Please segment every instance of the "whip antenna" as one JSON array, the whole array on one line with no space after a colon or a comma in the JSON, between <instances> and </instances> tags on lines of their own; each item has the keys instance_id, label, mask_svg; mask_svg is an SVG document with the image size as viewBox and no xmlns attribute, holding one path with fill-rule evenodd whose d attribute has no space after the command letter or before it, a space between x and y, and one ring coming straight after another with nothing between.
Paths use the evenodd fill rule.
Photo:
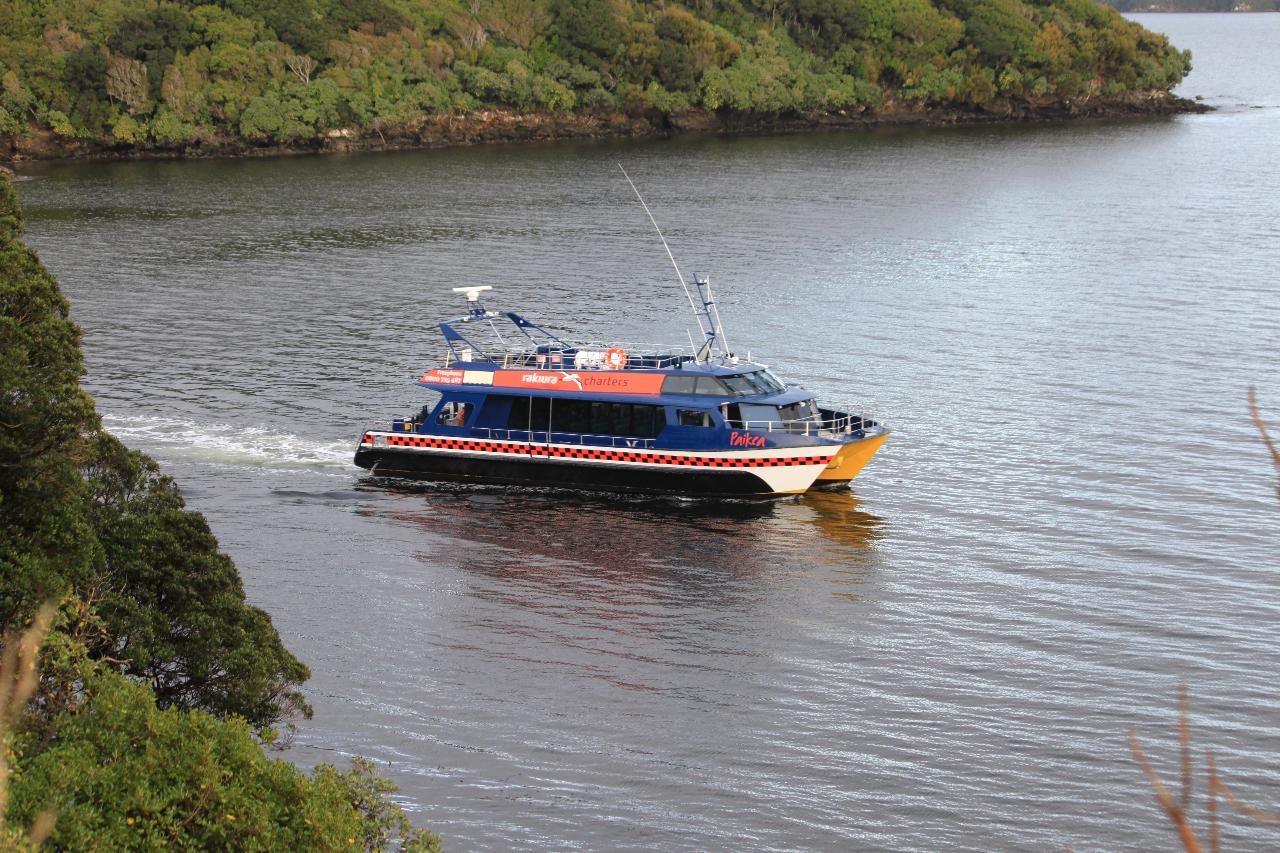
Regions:
<instances>
[{"instance_id":1,"label":"whip antenna","mask_svg":"<svg viewBox=\"0 0 1280 853\"><path fill-rule=\"evenodd\" d=\"M664 237L658 224L647 204L622 165L618 163L618 167L633 190L653 225L667 253L695 316L695 320L699 326L700 332L708 336L714 336L714 332L708 332L703 326L700 314L685 280Z\"/></svg>"}]
</instances>

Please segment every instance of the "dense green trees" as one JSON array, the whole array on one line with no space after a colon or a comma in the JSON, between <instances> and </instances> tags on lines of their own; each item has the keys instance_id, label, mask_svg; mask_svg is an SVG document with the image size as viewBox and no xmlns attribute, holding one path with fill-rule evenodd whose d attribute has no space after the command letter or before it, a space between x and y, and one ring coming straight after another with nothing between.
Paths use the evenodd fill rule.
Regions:
<instances>
[{"instance_id":1,"label":"dense green trees","mask_svg":"<svg viewBox=\"0 0 1280 853\"><path fill-rule=\"evenodd\" d=\"M61 0L0 0L0 48L0 137L17 138L37 128L68 139L175 148L236 136L258 143L297 143L343 128L372 129L409 125L431 115L500 106L514 111L672 113L691 109L807 113L880 107L895 102L974 108L1005 99L1026 100L1169 89L1189 70L1189 55L1092 0L699 0L686 6L649 0L234 0L212 3L124 0L84 4Z\"/></svg>"},{"instance_id":2,"label":"dense green trees","mask_svg":"<svg viewBox=\"0 0 1280 853\"><path fill-rule=\"evenodd\" d=\"M83 368L77 329L68 316L69 307L35 253L20 241L21 217L10 183L4 179L0 209L0 407L0 625L13 625L31 616L40 603L73 595L94 602L107 628L106 639L91 651L121 661L120 671L148 680L162 706L201 707L222 714L237 714L262 727L307 708L295 687L310 676L305 666L285 650L265 613L246 604L236 568L218 547L201 515L187 511L172 481L159 475L155 462L127 450L101 429L92 401L78 384Z\"/></svg>"},{"instance_id":3,"label":"dense green trees","mask_svg":"<svg viewBox=\"0 0 1280 853\"><path fill-rule=\"evenodd\" d=\"M11 733L9 713L0 714L0 784L13 766L9 817L25 827L46 809L57 814L51 841L66 849L224 848L229 849L383 849L395 835L410 849L433 849L438 839L409 830L401 812L382 798L388 789L361 763L350 773L322 767L310 777L263 753L275 725L310 711L297 688L309 671L285 649L267 614L247 604L238 573L199 514L187 510L177 489L149 458L126 448L102 429L92 401L78 384L83 368L77 329L56 283L21 237L23 220L10 182L0 174L0 630L23 626L46 601L60 603L33 700ZM0 644L0 681L12 674L12 639Z\"/></svg>"}]
</instances>

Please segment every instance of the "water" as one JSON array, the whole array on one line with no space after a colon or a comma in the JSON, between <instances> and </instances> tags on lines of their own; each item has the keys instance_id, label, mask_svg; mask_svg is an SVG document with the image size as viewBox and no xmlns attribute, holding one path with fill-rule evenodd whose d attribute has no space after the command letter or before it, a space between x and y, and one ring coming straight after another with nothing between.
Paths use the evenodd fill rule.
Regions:
<instances>
[{"instance_id":1,"label":"water","mask_svg":"<svg viewBox=\"0 0 1280 853\"><path fill-rule=\"evenodd\" d=\"M1214 114L1122 123L510 147L352 157L34 167L21 187L33 242L62 283L86 332L87 380L112 431L161 459L240 565L250 598L270 611L290 647L312 666L315 713L287 755L304 766L361 752L380 761L416 820L445 833L451 850L1148 849L1175 843L1125 747L1124 727L1136 724L1163 772L1173 777L1175 688L1190 683L1197 745L1211 748L1241 797L1276 802L1280 511L1267 458L1245 412L1248 384L1280 423L1280 210L1274 140L1280 137L1280 15L1143 17L1197 54L1185 91L1223 107ZM683 339L682 297L615 163L622 160L650 200L684 268L713 274L732 343L826 396L870 402L897 431L851 492L764 504L690 502L454 487L383 488L349 463L359 430L417 406L410 378L439 355L432 322L459 309L449 286L494 283L501 304L591 337ZM1226 841L1234 849L1274 846L1276 833L1232 817Z\"/></svg>"}]
</instances>

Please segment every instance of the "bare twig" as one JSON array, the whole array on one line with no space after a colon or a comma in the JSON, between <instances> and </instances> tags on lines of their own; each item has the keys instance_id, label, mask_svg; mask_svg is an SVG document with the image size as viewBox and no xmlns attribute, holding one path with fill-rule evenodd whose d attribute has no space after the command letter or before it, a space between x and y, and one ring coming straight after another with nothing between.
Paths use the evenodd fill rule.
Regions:
<instances>
[{"instance_id":1,"label":"bare twig","mask_svg":"<svg viewBox=\"0 0 1280 853\"><path fill-rule=\"evenodd\" d=\"M1190 810L1192 789L1191 730L1190 732L1188 693L1186 683L1180 685L1178 702L1179 712L1179 732L1181 759L1181 790L1180 807L1184 814Z\"/></svg>"},{"instance_id":2,"label":"bare twig","mask_svg":"<svg viewBox=\"0 0 1280 853\"><path fill-rule=\"evenodd\" d=\"M8 786L11 770L8 763L9 748L14 727L24 708L34 693L39 680L39 653L53 619L55 608L50 604L40 609L30 627L20 635L12 633L3 639L3 652L0 656L0 841L5 841L5 826L8 809ZM44 842L52 831L55 819L53 813L45 811L38 815L26 834L26 843L34 849Z\"/></svg>"},{"instance_id":3,"label":"bare twig","mask_svg":"<svg viewBox=\"0 0 1280 853\"><path fill-rule=\"evenodd\" d=\"M1215 758L1212 750L1206 750L1206 759L1208 771L1208 813L1211 853L1220 853L1220 839L1217 806L1218 787L1219 781L1217 775Z\"/></svg>"},{"instance_id":4,"label":"bare twig","mask_svg":"<svg viewBox=\"0 0 1280 853\"><path fill-rule=\"evenodd\" d=\"M1245 803L1235 796L1226 783L1218 779L1216 783L1216 788L1226 802L1230 804L1236 811L1260 823L1280 825L1280 813L1256 807Z\"/></svg>"},{"instance_id":5,"label":"bare twig","mask_svg":"<svg viewBox=\"0 0 1280 853\"><path fill-rule=\"evenodd\" d=\"M1250 386L1248 392L1248 400L1250 415L1253 422L1269 452L1278 475L1280 475L1280 450L1276 446L1269 434L1266 425L1261 416L1257 403L1256 387ZM1280 498L1280 482L1276 486L1277 497Z\"/></svg>"},{"instance_id":6,"label":"bare twig","mask_svg":"<svg viewBox=\"0 0 1280 853\"><path fill-rule=\"evenodd\" d=\"M1134 727L1129 727L1127 734L1132 755L1143 771L1156 796L1157 801L1172 822L1187 853L1202 853L1202 848L1186 816L1185 812L1164 785L1147 758L1139 742Z\"/></svg>"}]
</instances>

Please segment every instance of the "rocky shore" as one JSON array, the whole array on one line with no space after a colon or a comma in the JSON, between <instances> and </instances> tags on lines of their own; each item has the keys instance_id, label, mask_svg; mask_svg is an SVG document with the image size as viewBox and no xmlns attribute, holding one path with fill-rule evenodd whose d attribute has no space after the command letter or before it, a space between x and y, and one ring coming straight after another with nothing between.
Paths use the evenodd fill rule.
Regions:
<instances>
[{"instance_id":1,"label":"rocky shore","mask_svg":"<svg viewBox=\"0 0 1280 853\"><path fill-rule=\"evenodd\" d=\"M95 140L69 139L44 131L15 138L0 138L0 158L14 162L61 159L100 160L264 156L317 153L423 149L517 142L624 138L651 138L687 134L715 134L801 132L806 130L900 126L933 127L980 124L1054 122L1074 120L1169 116L1212 111L1212 107L1159 90L1108 97L1098 95L1068 100L1021 101L1001 100L973 110L935 108L888 100L880 109L808 115L735 113L694 110L676 114L573 114L542 112L524 113L493 109L464 114L433 114L402 125L332 130L316 138L302 139L287 145L256 145L242 138L225 135L208 135L180 148L115 145Z\"/></svg>"}]
</instances>

